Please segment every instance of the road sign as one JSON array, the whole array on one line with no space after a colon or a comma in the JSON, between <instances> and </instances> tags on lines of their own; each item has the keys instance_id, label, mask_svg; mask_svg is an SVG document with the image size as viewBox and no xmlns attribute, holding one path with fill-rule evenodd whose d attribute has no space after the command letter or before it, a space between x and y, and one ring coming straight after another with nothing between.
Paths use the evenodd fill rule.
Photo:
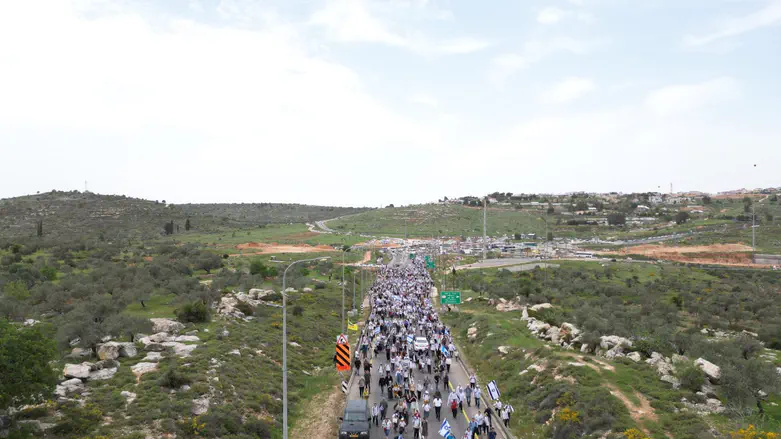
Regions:
<instances>
[{"instance_id":1,"label":"road sign","mask_svg":"<svg viewBox=\"0 0 781 439\"><path fill-rule=\"evenodd\" d=\"M414 259L415 257L415 253L410 253L409 255L409 259Z\"/></svg>"},{"instance_id":2,"label":"road sign","mask_svg":"<svg viewBox=\"0 0 781 439\"><path fill-rule=\"evenodd\" d=\"M349 344L341 343L336 345L336 366L338 371L346 371L350 370L350 363L351 355L350 348Z\"/></svg>"},{"instance_id":3,"label":"road sign","mask_svg":"<svg viewBox=\"0 0 781 439\"><path fill-rule=\"evenodd\" d=\"M442 291L440 294L440 300L441 304L450 304L457 305L461 304L461 293L458 291Z\"/></svg>"},{"instance_id":4,"label":"road sign","mask_svg":"<svg viewBox=\"0 0 781 439\"><path fill-rule=\"evenodd\" d=\"M500 395L501 395L498 388L495 379L494 381L490 381L487 385L487 389L489 393L489 396L494 400L495 400L499 399Z\"/></svg>"},{"instance_id":5,"label":"road sign","mask_svg":"<svg viewBox=\"0 0 781 439\"><path fill-rule=\"evenodd\" d=\"M435 263L430 261L428 263L427 261L427 265L426 263L428 269L435 269Z\"/></svg>"},{"instance_id":6,"label":"road sign","mask_svg":"<svg viewBox=\"0 0 781 439\"><path fill-rule=\"evenodd\" d=\"M426 262L430 262L430 260L431 260L429 255L426 255L424 259L425 259Z\"/></svg>"},{"instance_id":7,"label":"road sign","mask_svg":"<svg viewBox=\"0 0 781 439\"><path fill-rule=\"evenodd\" d=\"M349 344L349 342L347 337L345 334L341 334L337 336L336 340L337 344Z\"/></svg>"},{"instance_id":8,"label":"road sign","mask_svg":"<svg viewBox=\"0 0 781 439\"><path fill-rule=\"evenodd\" d=\"M341 384L341 388L343 392L343 393L347 394L348 388L348 384L346 381L342 381Z\"/></svg>"}]
</instances>

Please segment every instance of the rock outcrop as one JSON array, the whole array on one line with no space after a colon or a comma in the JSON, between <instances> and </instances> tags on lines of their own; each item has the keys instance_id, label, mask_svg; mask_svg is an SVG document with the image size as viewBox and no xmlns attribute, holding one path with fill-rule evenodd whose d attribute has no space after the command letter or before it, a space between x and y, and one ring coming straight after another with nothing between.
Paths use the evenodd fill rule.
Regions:
<instances>
[{"instance_id":1,"label":"rock outcrop","mask_svg":"<svg viewBox=\"0 0 781 439\"><path fill-rule=\"evenodd\" d=\"M150 320L153 324L153 332L158 333L163 332L176 334L185 328L185 325L181 323L174 320L163 318L151 318Z\"/></svg>"},{"instance_id":2,"label":"rock outcrop","mask_svg":"<svg viewBox=\"0 0 781 439\"><path fill-rule=\"evenodd\" d=\"M695 362L695 365L701 369L709 379L711 383L717 384L720 380L721 372L720 367L702 358L698 358Z\"/></svg>"},{"instance_id":3,"label":"rock outcrop","mask_svg":"<svg viewBox=\"0 0 781 439\"><path fill-rule=\"evenodd\" d=\"M66 378L74 378L85 379L89 378L90 371L93 365L92 363L85 362L80 364L66 364L63 370L63 376Z\"/></svg>"}]
</instances>

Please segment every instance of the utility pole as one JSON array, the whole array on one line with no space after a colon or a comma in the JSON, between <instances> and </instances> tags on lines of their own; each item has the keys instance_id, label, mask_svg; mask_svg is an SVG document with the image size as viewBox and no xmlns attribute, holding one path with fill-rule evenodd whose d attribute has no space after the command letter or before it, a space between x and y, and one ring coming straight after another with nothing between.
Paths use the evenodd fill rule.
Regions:
<instances>
[{"instance_id":1,"label":"utility pole","mask_svg":"<svg viewBox=\"0 0 781 439\"><path fill-rule=\"evenodd\" d=\"M356 277L354 271L353 273L353 312L355 312L356 308Z\"/></svg>"},{"instance_id":2,"label":"utility pole","mask_svg":"<svg viewBox=\"0 0 781 439\"><path fill-rule=\"evenodd\" d=\"M345 294L344 263L344 258L345 250L343 247L342 252L342 307L342 329L341 333L344 334L345 332Z\"/></svg>"},{"instance_id":3,"label":"utility pole","mask_svg":"<svg viewBox=\"0 0 781 439\"><path fill-rule=\"evenodd\" d=\"M483 256L483 261L485 261L487 256L486 254L487 250L486 248L487 242L487 197L485 197L484 200L484 213L483 236L483 252L482 258Z\"/></svg>"},{"instance_id":4,"label":"utility pole","mask_svg":"<svg viewBox=\"0 0 781 439\"><path fill-rule=\"evenodd\" d=\"M755 245L755 232L756 228L755 219L755 204L753 200L752 201L752 252L754 253L756 252Z\"/></svg>"}]
</instances>

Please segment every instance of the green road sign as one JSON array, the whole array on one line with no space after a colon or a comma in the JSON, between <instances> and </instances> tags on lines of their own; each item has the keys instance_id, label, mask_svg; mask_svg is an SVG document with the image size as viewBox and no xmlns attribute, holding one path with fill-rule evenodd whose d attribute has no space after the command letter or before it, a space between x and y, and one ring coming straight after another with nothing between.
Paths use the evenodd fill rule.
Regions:
<instances>
[{"instance_id":1,"label":"green road sign","mask_svg":"<svg viewBox=\"0 0 781 439\"><path fill-rule=\"evenodd\" d=\"M432 262L428 262L427 264L427 268L430 269L435 269L435 264Z\"/></svg>"},{"instance_id":2,"label":"green road sign","mask_svg":"<svg viewBox=\"0 0 781 439\"><path fill-rule=\"evenodd\" d=\"M428 262L430 262L430 256L428 255L425 256L425 261Z\"/></svg>"},{"instance_id":3,"label":"green road sign","mask_svg":"<svg viewBox=\"0 0 781 439\"><path fill-rule=\"evenodd\" d=\"M415 253L410 253L409 255L409 259L414 259L415 257Z\"/></svg>"},{"instance_id":4,"label":"green road sign","mask_svg":"<svg viewBox=\"0 0 781 439\"><path fill-rule=\"evenodd\" d=\"M442 291L440 294L440 298L441 304L450 304L457 305L461 304L461 293L458 291Z\"/></svg>"}]
</instances>

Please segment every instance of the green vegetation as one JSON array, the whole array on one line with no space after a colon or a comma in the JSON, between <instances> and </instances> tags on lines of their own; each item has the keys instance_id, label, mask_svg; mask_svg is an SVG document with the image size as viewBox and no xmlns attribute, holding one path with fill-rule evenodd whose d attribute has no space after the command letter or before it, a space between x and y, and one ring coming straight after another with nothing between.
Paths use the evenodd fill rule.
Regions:
<instances>
[{"instance_id":1,"label":"green vegetation","mask_svg":"<svg viewBox=\"0 0 781 439\"><path fill-rule=\"evenodd\" d=\"M25 328L20 328L10 323L6 320L0 319L0 371L2 371L2 380L0 380L0 410L25 404L41 403L49 396L56 382L56 375L49 365L56 355L56 347L51 338L50 330L46 329L41 325Z\"/></svg>"},{"instance_id":2,"label":"green vegetation","mask_svg":"<svg viewBox=\"0 0 781 439\"><path fill-rule=\"evenodd\" d=\"M560 268L513 273L507 270L460 271L447 279L470 300L460 307L460 312L445 314L445 322L452 326L462 348L483 380L496 379L520 416L514 417L512 428L521 438L534 433L548 437L576 437L610 429L617 432L637 428L650 438L663 438L668 431L673 437L709 437L707 424L717 424L725 434L752 423L771 432L781 429L781 412L771 402L781 399L781 379L776 371L777 356L768 357L759 342L776 349L781 328L777 298L781 282L775 273L763 271L708 269L652 264L576 262L564 261ZM567 321L584 331L582 342L596 346L601 335L616 335L633 339L635 349L646 356L656 351L666 356L685 355L692 359L676 366L681 389L673 389L660 379L653 367L626 359L612 362L545 345L530 334L518 313L501 313L487 303L489 299L516 300L527 304L550 303L555 306L529 315L557 327ZM690 412L682 412L681 398L705 402L696 394L706 381L702 371L690 361L701 357L721 366L721 380L716 392L729 411L705 419ZM642 406L646 399L656 412L654 417L633 420L626 409ZM701 334L703 328L732 335L714 339ZM563 409L570 408L567 417L577 413L578 422L562 420ZM511 347L506 355L497 351L499 346ZM470 328L478 329L475 338L467 337ZM570 395L566 404L559 401L565 393ZM622 395L625 404L608 394ZM758 339L743 332L758 333ZM762 398L760 391L771 395Z\"/></svg>"}]
</instances>

